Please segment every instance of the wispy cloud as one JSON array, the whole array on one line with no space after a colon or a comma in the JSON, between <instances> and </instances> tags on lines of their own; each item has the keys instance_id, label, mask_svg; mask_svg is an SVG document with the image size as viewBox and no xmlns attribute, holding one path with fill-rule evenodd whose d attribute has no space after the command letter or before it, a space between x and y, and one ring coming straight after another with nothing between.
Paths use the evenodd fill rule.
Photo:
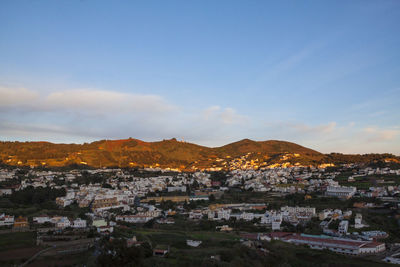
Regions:
<instances>
[{"instance_id":1,"label":"wispy cloud","mask_svg":"<svg viewBox=\"0 0 400 267\"><path fill-rule=\"evenodd\" d=\"M293 128L301 132L306 133L311 133L324 134L331 133L336 129L337 123L335 122L331 122L327 124L312 126L303 123L293 124L288 124L288 126Z\"/></svg>"},{"instance_id":2,"label":"wispy cloud","mask_svg":"<svg viewBox=\"0 0 400 267\"><path fill-rule=\"evenodd\" d=\"M125 138L130 136L150 141L175 137L206 145L217 146L245 138L252 138L258 140L278 139L292 141L323 152L363 153L374 152L387 152L400 154L400 125L363 127L358 121L343 122L329 121L315 124L302 121L283 121L265 123L264 119L247 116L231 107L215 106L209 106L202 109L190 109L181 107L158 95L148 94L133 94L94 89L76 89L57 91L47 94L41 94L36 91L23 88L14 88L0 87L0 139L7 140L47 140L55 142L74 142L91 141L106 138Z\"/></svg>"},{"instance_id":3,"label":"wispy cloud","mask_svg":"<svg viewBox=\"0 0 400 267\"><path fill-rule=\"evenodd\" d=\"M383 129L376 127L368 127L363 129L363 133L365 134L365 138L370 142L380 142L391 141L393 140L400 135L400 130L396 129Z\"/></svg>"},{"instance_id":4,"label":"wispy cloud","mask_svg":"<svg viewBox=\"0 0 400 267\"><path fill-rule=\"evenodd\" d=\"M45 98L45 103L54 109L81 110L99 113L117 112L126 113L134 112L155 113L172 111L176 108L160 96L156 95L132 94L101 90L80 89L76 90L71 90L52 93Z\"/></svg>"},{"instance_id":5,"label":"wispy cloud","mask_svg":"<svg viewBox=\"0 0 400 267\"><path fill-rule=\"evenodd\" d=\"M273 77L278 76L287 71L288 71L302 63L305 60L312 54L315 48L310 46L303 49L294 54L293 54L282 60L273 66L269 68L269 70L265 73L265 77Z\"/></svg>"},{"instance_id":6,"label":"wispy cloud","mask_svg":"<svg viewBox=\"0 0 400 267\"><path fill-rule=\"evenodd\" d=\"M134 112L145 113L161 113L176 110L175 106L169 103L163 98L157 95L147 94L137 94L123 93L105 90L89 89L75 89L53 92L47 95L43 95L36 91L24 88L12 88L0 87L0 108L8 108L28 110L30 109L35 110L57 112L57 111L84 112L99 114L118 113L130 113Z\"/></svg>"},{"instance_id":7,"label":"wispy cloud","mask_svg":"<svg viewBox=\"0 0 400 267\"><path fill-rule=\"evenodd\" d=\"M89 139L93 140L101 138L123 138L130 136L147 140L163 139L173 137L181 137L195 141L193 142L203 141L208 144L222 143L227 136L232 135L234 128L247 122L247 117L238 113L235 109L228 107L213 106L198 110L188 110L171 103L161 96L152 94L133 94L94 89L76 89L57 91L47 94L41 94L36 91L28 89L1 88L0 95L4 98L0 103L0 139L15 140L49 140L56 141Z\"/></svg>"},{"instance_id":8,"label":"wispy cloud","mask_svg":"<svg viewBox=\"0 0 400 267\"><path fill-rule=\"evenodd\" d=\"M34 91L24 88L20 87L12 88L0 86L0 108L4 108L25 107L34 107L39 99L40 99L39 94L38 92Z\"/></svg>"},{"instance_id":9,"label":"wispy cloud","mask_svg":"<svg viewBox=\"0 0 400 267\"><path fill-rule=\"evenodd\" d=\"M203 112L203 119L206 121L213 121L219 123L228 124L228 125L245 123L247 121L247 117L239 114L232 108L226 107L228 108L222 108L219 106L213 106L206 108Z\"/></svg>"},{"instance_id":10,"label":"wispy cloud","mask_svg":"<svg viewBox=\"0 0 400 267\"><path fill-rule=\"evenodd\" d=\"M261 134L266 132L269 133L269 138L288 140L310 147L325 153L335 152L348 153L381 153L385 152L397 154L400 154L400 126L376 127L361 127L358 123L352 122L344 123L330 122L318 124L309 124L301 122L290 122L280 121L282 122L267 123L263 126L265 127ZM256 130L260 133L260 128Z\"/></svg>"}]
</instances>

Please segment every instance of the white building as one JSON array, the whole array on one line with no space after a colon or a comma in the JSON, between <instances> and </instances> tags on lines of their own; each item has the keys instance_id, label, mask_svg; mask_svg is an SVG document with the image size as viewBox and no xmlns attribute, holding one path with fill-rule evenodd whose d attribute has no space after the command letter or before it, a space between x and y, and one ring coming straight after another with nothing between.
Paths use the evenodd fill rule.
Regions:
<instances>
[{"instance_id":1,"label":"white building","mask_svg":"<svg viewBox=\"0 0 400 267\"><path fill-rule=\"evenodd\" d=\"M65 199L71 200L75 198L75 191L73 190L68 190L66 194Z\"/></svg>"},{"instance_id":2,"label":"white building","mask_svg":"<svg viewBox=\"0 0 400 267\"><path fill-rule=\"evenodd\" d=\"M202 219L203 215L203 212L202 214L201 210L192 210L194 211L190 211L189 214L189 219L197 220Z\"/></svg>"},{"instance_id":3,"label":"white building","mask_svg":"<svg viewBox=\"0 0 400 267\"><path fill-rule=\"evenodd\" d=\"M246 221L250 221L254 219L255 218L254 213L251 213L243 212L240 216L239 218Z\"/></svg>"},{"instance_id":4,"label":"white building","mask_svg":"<svg viewBox=\"0 0 400 267\"><path fill-rule=\"evenodd\" d=\"M355 223L354 227L357 229L363 228L365 226L362 223L362 215L358 213L357 215L356 213L355 219Z\"/></svg>"},{"instance_id":5,"label":"white building","mask_svg":"<svg viewBox=\"0 0 400 267\"><path fill-rule=\"evenodd\" d=\"M73 221L73 226L71 227L76 228L86 228L87 224L86 220L80 219L82 218L77 218L77 219Z\"/></svg>"},{"instance_id":6,"label":"white building","mask_svg":"<svg viewBox=\"0 0 400 267\"><path fill-rule=\"evenodd\" d=\"M261 217L261 219L260 223L263 224L271 224L272 222L272 218L271 214L267 212L268 213L263 214L265 215Z\"/></svg>"},{"instance_id":7,"label":"white building","mask_svg":"<svg viewBox=\"0 0 400 267\"><path fill-rule=\"evenodd\" d=\"M56 204L62 207L65 207L72 204L75 201L72 199L68 199L64 197L57 197L56 200Z\"/></svg>"},{"instance_id":8,"label":"white building","mask_svg":"<svg viewBox=\"0 0 400 267\"><path fill-rule=\"evenodd\" d=\"M40 215L42 216L33 217L33 222L38 224L42 224L47 222L51 223L52 221L50 217L46 215Z\"/></svg>"},{"instance_id":9,"label":"white building","mask_svg":"<svg viewBox=\"0 0 400 267\"><path fill-rule=\"evenodd\" d=\"M231 210L223 209L221 211L220 209L217 213L217 216L218 220L223 220L221 219L228 220L230 219L230 216Z\"/></svg>"},{"instance_id":10,"label":"white building","mask_svg":"<svg viewBox=\"0 0 400 267\"><path fill-rule=\"evenodd\" d=\"M332 196L342 198L348 198L346 199L353 197L356 192L356 187L335 186L328 186L327 188L326 195L328 196Z\"/></svg>"},{"instance_id":11,"label":"white building","mask_svg":"<svg viewBox=\"0 0 400 267\"><path fill-rule=\"evenodd\" d=\"M186 240L187 245L193 247L198 247L202 242L203 241L190 240Z\"/></svg>"},{"instance_id":12,"label":"white building","mask_svg":"<svg viewBox=\"0 0 400 267\"><path fill-rule=\"evenodd\" d=\"M294 207L284 206L286 207L281 207L281 212L288 212L290 214L306 213L312 215L313 217L316 213L316 211L315 207Z\"/></svg>"},{"instance_id":13,"label":"white building","mask_svg":"<svg viewBox=\"0 0 400 267\"><path fill-rule=\"evenodd\" d=\"M349 222L346 220L344 220L340 222L338 228L338 232L343 235L345 235L347 233L348 229Z\"/></svg>"},{"instance_id":14,"label":"white building","mask_svg":"<svg viewBox=\"0 0 400 267\"><path fill-rule=\"evenodd\" d=\"M145 223L149 221L154 218L152 216L138 215L118 215L120 216L116 216L116 221L124 221L130 223Z\"/></svg>"},{"instance_id":15,"label":"white building","mask_svg":"<svg viewBox=\"0 0 400 267\"><path fill-rule=\"evenodd\" d=\"M280 239L283 241L291 243L298 245L308 245L310 248L322 250L323 249L328 249L335 252L345 254L357 255L364 254L373 254L381 252L385 250L385 243L366 241L361 241L343 238L322 237L318 236L298 234L290 234Z\"/></svg>"},{"instance_id":16,"label":"white building","mask_svg":"<svg viewBox=\"0 0 400 267\"><path fill-rule=\"evenodd\" d=\"M0 214L0 226L6 226L13 225L14 223L14 216L6 215L3 213L4 214Z\"/></svg>"},{"instance_id":17,"label":"white building","mask_svg":"<svg viewBox=\"0 0 400 267\"><path fill-rule=\"evenodd\" d=\"M167 187L168 192L174 192L178 191L182 192L186 192L186 186L176 186L172 187Z\"/></svg>"},{"instance_id":18,"label":"white building","mask_svg":"<svg viewBox=\"0 0 400 267\"><path fill-rule=\"evenodd\" d=\"M272 211L273 212L267 211L261 218L261 219L260 223L263 224L271 225L272 230L280 230L280 226L282 222L283 218L281 213Z\"/></svg>"},{"instance_id":19,"label":"white building","mask_svg":"<svg viewBox=\"0 0 400 267\"><path fill-rule=\"evenodd\" d=\"M114 229L113 226L99 226L101 227L97 227L97 232L100 233L112 233Z\"/></svg>"},{"instance_id":20,"label":"white building","mask_svg":"<svg viewBox=\"0 0 400 267\"><path fill-rule=\"evenodd\" d=\"M383 261L394 264L400 264L400 253L396 253L392 255L385 258L384 259Z\"/></svg>"},{"instance_id":21,"label":"white building","mask_svg":"<svg viewBox=\"0 0 400 267\"><path fill-rule=\"evenodd\" d=\"M273 231L278 230L280 230L280 228L282 221L282 215L280 214L274 214L272 217L272 222L271 226Z\"/></svg>"},{"instance_id":22,"label":"white building","mask_svg":"<svg viewBox=\"0 0 400 267\"><path fill-rule=\"evenodd\" d=\"M71 225L71 224L70 220L66 217L62 217L56 224L56 227L59 228L63 228L70 227Z\"/></svg>"}]
</instances>

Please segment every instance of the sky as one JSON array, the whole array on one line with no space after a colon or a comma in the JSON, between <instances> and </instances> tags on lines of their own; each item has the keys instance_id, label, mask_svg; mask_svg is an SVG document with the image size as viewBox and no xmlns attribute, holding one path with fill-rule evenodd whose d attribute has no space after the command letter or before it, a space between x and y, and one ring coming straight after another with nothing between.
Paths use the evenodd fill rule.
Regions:
<instances>
[{"instance_id":1,"label":"sky","mask_svg":"<svg viewBox=\"0 0 400 267\"><path fill-rule=\"evenodd\" d=\"M0 5L0 141L48 141L60 143L81 143L104 139L134 138L151 141L174 138L209 146L219 146L246 138L257 140L287 140L322 152L359 153L392 153L400 156L400 1L341 0L337 1L243 1L230 0L208 1L119 1L83 0L79 1L1 0Z\"/></svg>"}]
</instances>

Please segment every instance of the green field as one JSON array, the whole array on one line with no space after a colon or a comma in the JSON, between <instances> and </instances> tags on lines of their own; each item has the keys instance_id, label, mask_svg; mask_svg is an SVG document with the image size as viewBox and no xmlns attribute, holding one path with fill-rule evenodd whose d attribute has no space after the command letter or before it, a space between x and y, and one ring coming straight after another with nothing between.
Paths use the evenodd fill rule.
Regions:
<instances>
[{"instance_id":1,"label":"green field","mask_svg":"<svg viewBox=\"0 0 400 267\"><path fill-rule=\"evenodd\" d=\"M141 241L147 241L154 247L160 245L170 246L170 252L166 258L161 258L155 257L145 258L142 263L143 266L366 266L385 266L384 262L380 262L375 256L369 256L368 258L354 257L339 255L329 251L323 251L313 250L303 246L296 246L278 241L268 242L260 242L259 245L264 251L254 248L248 248L241 245L239 236L234 233L225 233L209 231L183 231L159 229L135 228L126 228L122 229L117 226L114 233L114 237L125 237L129 238L135 235ZM31 247L35 247L35 233L28 232L0 234L0 252ZM86 253L74 255L77 258L72 261L67 256L37 258L36 264L41 264L50 263L54 265L58 265L62 263L72 264L89 262L88 266L92 266L96 263L93 257L93 250ZM193 248L186 245L186 239L201 240L202 244L197 248ZM211 256L219 258L218 260L212 259Z\"/></svg>"},{"instance_id":2,"label":"green field","mask_svg":"<svg viewBox=\"0 0 400 267\"><path fill-rule=\"evenodd\" d=\"M353 186L358 188L356 189L367 189L370 187L376 187L391 186L389 185L395 186L400 185L400 176L391 174L389 175L371 175L358 177L354 177L355 181L351 182L348 181L348 177L352 175L348 173L344 173L334 179L339 182L340 185L347 186ZM381 180L385 180L382 183Z\"/></svg>"},{"instance_id":3,"label":"green field","mask_svg":"<svg viewBox=\"0 0 400 267\"><path fill-rule=\"evenodd\" d=\"M36 233L32 232L16 232L12 233L0 234L0 266L16 266L24 262L33 255L42 249L36 245Z\"/></svg>"},{"instance_id":4,"label":"green field","mask_svg":"<svg viewBox=\"0 0 400 267\"><path fill-rule=\"evenodd\" d=\"M13 249L35 246L36 242L36 233L34 232L16 232L14 233L0 234L0 251L3 251Z\"/></svg>"},{"instance_id":5,"label":"green field","mask_svg":"<svg viewBox=\"0 0 400 267\"><path fill-rule=\"evenodd\" d=\"M259 246L266 250L266 252L253 248L248 248L240 244L240 237L234 233L224 233L208 231L186 231L151 229L122 229L116 228L115 235L121 237L131 237L135 234L139 240L150 242L154 248L156 245L170 246L170 252L166 258L151 257L144 259L143 266L366 266L386 266L375 257L371 256L367 258L353 257L336 254L332 252L324 250L324 251L313 250L303 246L296 246L278 241L268 242L260 242ZM186 245L186 239L202 240L202 244L198 248L193 248ZM211 256L217 256L218 260L212 259Z\"/></svg>"},{"instance_id":6,"label":"green field","mask_svg":"<svg viewBox=\"0 0 400 267\"><path fill-rule=\"evenodd\" d=\"M7 198L0 198L0 214L3 213L10 215L19 216L31 217L38 216L44 214L51 216L52 215L57 215L70 217L74 218L90 210L87 208L80 208L75 204L68 206L64 208L61 208L56 205L54 201L49 201L45 203L39 204L19 204L13 203Z\"/></svg>"}]
</instances>

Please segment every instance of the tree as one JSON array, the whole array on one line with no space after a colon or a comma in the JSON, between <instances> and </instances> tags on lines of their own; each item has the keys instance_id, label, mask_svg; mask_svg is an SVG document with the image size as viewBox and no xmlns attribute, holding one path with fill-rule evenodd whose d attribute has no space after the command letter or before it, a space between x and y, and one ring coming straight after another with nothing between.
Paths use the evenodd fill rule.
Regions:
<instances>
[{"instance_id":1,"label":"tree","mask_svg":"<svg viewBox=\"0 0 400 267\"><path fill-rule=\"evenodd\" d=\"M97 264L100 266L138 266L142 265L143 259L152 255L149 245L137 247L133 246L128 248L126 244L126 240L122 239L114 239L111 243L108 239L103 239L100 245L100 254L97 259Z\"/></svg>"},{"instance_id":2,"label":"tree","mask_svg":"<svg viewBox=\"0 0 400 267\"><path fill-rule=\"evenodd\" d=\"M112 189L112 186L111 185L107 183L103 183L102 186L102 188L107 188Z\"/></svg>"},{"instance_id":3,"label":"tree","mask_svg":"<svg viewBox=\"0 0 400 267\"><path fill-rule=\"evenodd\" d=\"M212 195L209 195L209 200L210 202L214 202L216 200L214 194L210 194Z\"/></svg>"},{"instance_id":4,"label":"tree","mask_svg":"<svg viewBox=\"0 0 400 267\"><path fill-rule=\"evenodd\" d=\"M338 229L339 224L339 220L336 220L332 221L329 225L329 229Z\"/></svg>"},{"instance_id":5,"label":"tree","mask_svg":"<svg viewBox=\"0 0 400 267\"><path fill-rule=\"evenodd\" d=\"M198 189L199 188L199 184L198 184L197 180L193 180L195 181L191 184L191 188L194 189Z\"/></svg>"},{"instance_id":6,"label":"tree","mask_svg":"<svg viewBox=\"0 0 400 267\"><path fill-rule=\"evenodd\" d=\"M196 201L190 201L188 206L189 206L190 209L196 209L197 208L197 204Z\"/></svg>"},{"instance_id":7,"label":"tree","mask_svg":"<svg viewBox=\"0 0 400 267\"><path fill-rule=\"evenodd\" d=\"M60 189L52 189L48 187L44 188L39 187L39 188L28 187L24 189L19 191L14 192L11 196L10 199L13 203L22 204L42 204L49 201L53 201L58 197L65 196L66 192L64 188Z\"/></svg>"},{"instance_id":8,"label":"tree","mask_svg":"<svg viewBox=\"0 0 400 267\"><path fill-rule=\"evenodd\" d=\"M163 211L164 210L174 209L176 205L176 203L175 203L170 200L164 201L164 200L160 203L160 207Z\"/></svg>"},{"instance_id":9,"label":"tree","mask_svg":"<svg viewBox=\"0 0 400 267\"><path fill-rule=\"evenodd\" d=\"M144 226L142 227L149 228L153 228L155 220L156 219L152 219L148 221L144 224Z\"/></svg>"}]
</instances>

